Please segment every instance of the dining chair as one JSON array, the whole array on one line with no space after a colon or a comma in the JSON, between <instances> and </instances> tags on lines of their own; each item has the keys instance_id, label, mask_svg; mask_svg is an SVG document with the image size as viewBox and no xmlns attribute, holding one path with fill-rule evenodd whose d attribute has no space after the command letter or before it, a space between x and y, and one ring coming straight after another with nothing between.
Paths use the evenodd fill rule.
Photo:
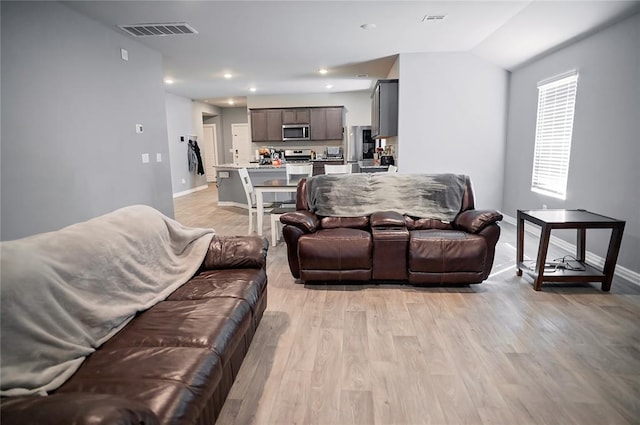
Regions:
<instances>
[{"instance_id":1,"label":"dining chair","mask_svg":"<svg viewBox=\"0 0 640 425\"><path fill-rule=\"evenodd\" d=\"M292 181L295 181L303 177L311 177L313 173L313 164L292 164L286 163L286 170L287 184L291 184ZM293 180L291 179L293 175Z\"/></svg>"},{"instance_id":2,"label":"dining chair","mask_svg":"<svg viewBox=\"0 0 640 425\"><path fill-rule=\"evenodd\" d=\"M282 233L282 225L279 220L280 216L286 213L291 212L295 212L296 210L295 204L283 204L282 206L272 209L270 217L271 222L271 226L272 246L276 246L279 240Z\"/></svg>"},{"instance_id":3,"label":"dining chair","mask_svg":"<svg viewBox=\"0 0 640 425\"><path fill-rule=\"evenodd\" d=\"M337 165L325 164L324 167L325 174L351 174L352 172L352 165L350 164Z\"/></svg>"},{"instance_id":4,"label":"dining chair","mask_svg":"<svg viewBox=\"0 0 640 425\"><path fill-rule=\"evenodd\" d=\"M257 218L257 211L254 188L249 175L247 168L240 168L238 171L245 193L248 207L249 215L249 227L248 234L251 234L254 230L254 222L253 217L255 214Z\"/></svg>"},{"instance_id":5,"label":"dining chair","mask_svg":"<svg viewBox=\"0 0 640 425\"><path fill-rule=\"evenodd\" d=\"M388 168L387 172L392 173L397 173L398 169L398 167L394 165L389 165Z\"/></svg>"}]
</instances>

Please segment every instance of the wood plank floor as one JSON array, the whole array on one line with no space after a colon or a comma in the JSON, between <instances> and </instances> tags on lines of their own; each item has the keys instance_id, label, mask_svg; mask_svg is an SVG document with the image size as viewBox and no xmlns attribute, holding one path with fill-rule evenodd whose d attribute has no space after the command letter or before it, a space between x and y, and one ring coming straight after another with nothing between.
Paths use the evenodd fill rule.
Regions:
<instances>
[{"instance_id":1,"label":"wood plank floor","mask_svg":"<svg viewBox=\"0 0 640 425\"><path fill-rule=\"evenodd\" d=\"M296 284L289 272L283 241L268 252L269 304L251 347L216 425L279 424L374 424L519 425L532 424L567 425L640 424L640 286L615 278L610 294L601 292L599 284L546 284L541 292L533 291L531 278L515 276L515 227L503 222L492 276L482 284L457 287L417 288L403 285L311 286ZM247 234L248 212L240 208L218 207L215 184L208 189L175 199L175 219L190 226L212 227L221 235ZM535 238L526 236L525 255L535 255ZM568 254L550 246L550 256Z\"/></svg>"}]
</instances>

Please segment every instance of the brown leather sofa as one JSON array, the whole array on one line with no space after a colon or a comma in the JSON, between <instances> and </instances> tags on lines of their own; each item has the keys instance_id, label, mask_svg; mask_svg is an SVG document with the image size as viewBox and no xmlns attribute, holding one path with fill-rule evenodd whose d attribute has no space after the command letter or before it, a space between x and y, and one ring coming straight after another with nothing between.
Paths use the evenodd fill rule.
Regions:
<instances>
[{"instance_id":1,"label":"brown leather sofa","mask_svg":"<svg viewBox=\"0 0 640 425\"><path fill-rule=\"evenodd\" d=\"M5 397L1 400L1 421L2 425L55 424L66 425L137 424L214 424L245 356L266 307L267 297L266 254L268 247L267 240L256 236L225 237L214 236L198 273L164 300L138 315L121 330L89 356L70 379L48 396L37 395Z\"/></svg>"},{"instance_id":2,"label":"brown leather sofa","mask_svg":"<svg viewBox=\"0 0 640 425\"><path fill-rule=\"evenodd\" d=\"M400 281L416 285L480 283L489 276L493 263L496 245L500 234L499 222L502 218L501 212L490 210L475 210L474 195L470 178L466 175L460 210L454 221L447 223L434 219L409 217L393 211L379 211L368 216L352 217L319 216L310 210L307 189L307 180L301 180L297 188L297 211L285 214L279 220L284 224L283 235L286 242L289 266L293 276L303 282L325 282Z\"/></svg>"}]
</instances>

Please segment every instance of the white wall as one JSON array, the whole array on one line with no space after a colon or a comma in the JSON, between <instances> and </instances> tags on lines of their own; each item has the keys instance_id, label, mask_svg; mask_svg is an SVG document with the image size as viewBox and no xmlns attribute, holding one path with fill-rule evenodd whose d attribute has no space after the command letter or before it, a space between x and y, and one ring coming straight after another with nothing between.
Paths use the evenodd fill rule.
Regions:
<instances>
[{"instance_id":1,"label":"white wall","mask_svg":"<svg viewBox=\"0 0 640 425\"><path fill-rule=\"evenodd\" d=\"M502 201L508 78L508 73L504 70L467 53L401 54L399 58L399 106L398 161L401 173L456 173L469 175L474 185L477 208L502 208Z\"/></svg>"},{"instance_id":2,"label":"white wall","mask_svg":"<svg viewBox=\"0 0 640 425\"><path fill-rule=\"evenodd\" d=\"M549 208L582 208L627 221L618 263L640 274L640 23L640 13L513 72L510 91L508 131L505 169L504 212L515 218L518 209L536 209L547 203ZM534 193L530 191L537 105L537 82L574 68L578 69L579 75L566 200L561 200ZM587 250L605 258L609 232L589 230L587 237ZM557 235L574 244L574 232Z\"/></svg>"},{"instance_id":3,"label":"white wall","mask_svg":"<svg viewBox=\"0 0 640 425\"><path fill-rule=\"evenodd\" d=\"M2 104L1 151L1 238L5 240L53 230L132 204L149 204L167 215L173 216L164 96L162 59L159 53L116 31L76 12L61 3L47 2L1 2L2 59L1 64ZM122 61L120 48L128 49L129 61ZM151 163L142 164L141 153L149 153ZM144 134L135 134L136 123L143 124ZM157 152L167 160L155 163Z\"/></svg>"}]
</instances>

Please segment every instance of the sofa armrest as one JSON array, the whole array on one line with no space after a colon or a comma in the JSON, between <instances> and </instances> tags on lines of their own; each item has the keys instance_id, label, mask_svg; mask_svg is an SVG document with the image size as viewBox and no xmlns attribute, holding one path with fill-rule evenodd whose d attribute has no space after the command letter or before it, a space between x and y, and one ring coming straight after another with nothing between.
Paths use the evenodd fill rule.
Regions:
<instances>
[{"instance_id":1,"label":"sofa armrest","mask_svg":"<svg viewBox=\"0 0 640 425\"><path fill-rule=\"evenodd\" d=\"M258 236L219 236L215 235L211 241L206 255L202 265L202 270L212 270L234 268L261 268L265 266L268 247L268 242L265 238Z\"/></svg>"},{"instance_id":2,"label":"sofa armrest","mask_svg":"<svg viewBox=\"0 0 640 425\"><path fill-rule=\"evenodd\" d=\"M25 396L4 398L1 403L1 420L3 425L25 425L29 424L48 425L66 425L70 424L81 425L156 425L160 423L156 415L147 407L137 402L128 399L106 394L76 393L60 393L47 396Z\"/></svg>"},{"instance_id":3,"label":"sofa armrest","mask_svg":"<svg viewBox=\"0 0 640 425\"><path fill-rule=\"evenodd\" d=\"M300 229L306 233L311 233L316 232L318 228L320 223L318 218L313 212L300 210L299 211L291 212L283 214L280 218L280 222L286 225L290 225L296 227Z\"/></svg>"},{"instance_id":4,"label":"sofa armrest","mask_svg":"<svg viewBox=\"0 0 640 425\"><path fill-rule=\"evenodd\" d=\"M405 227L405 223L404 216L398 212L392 211L383 211L379 212L376 212L371 215L370 218L371 227Z\"/></svg>"},{"instance_id":5,"label":"sofa armrest","mask_svg":"<svg viewBox=\"0 0 640 425\"><path fill-rule=\"evenodd\" d=\"M503 219L503 215L499 211L493 210L467 210L459 214L454 221L454 225L470 233L477 233L489 225L497 222Z\"/></svg>"}]
</instances>

